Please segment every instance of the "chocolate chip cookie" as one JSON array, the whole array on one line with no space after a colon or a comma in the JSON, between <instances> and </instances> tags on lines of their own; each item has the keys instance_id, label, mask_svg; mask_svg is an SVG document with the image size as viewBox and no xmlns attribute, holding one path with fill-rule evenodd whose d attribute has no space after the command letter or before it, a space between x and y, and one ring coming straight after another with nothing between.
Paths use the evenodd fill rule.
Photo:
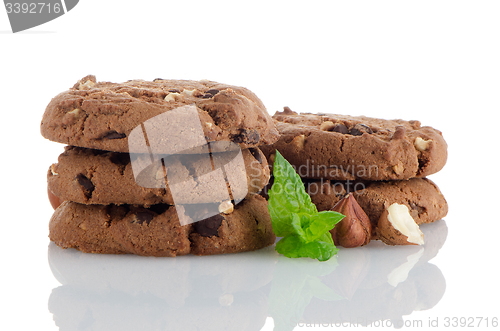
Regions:
<instances>
[{"instance_id":1,"label":"chocolate chip cookie","mask_svg":"<svg viewBox=\"0 0 500 331\"><path fill-rule=\"evenodd\" d=\"M334 205L341 200L343 196L349 192L353 192L356 200L368 216L372 224L373 230L377 225L378 221L383 211L393 203L397 203L405 205L409 208L411 215L417 224L430 223L445 217L448 211L448 205L443 195L435 183L426 178L414 178L409 180L393 181L357 181L353 182L322 180L304 180L306 190L311 197L311 201L316 205L319 211L327 210L331 210Z\"/></svg>"},{"instance_id":2,"label":"chocolate chip cookie","mask_svg":"<svg viewBox=\"0 0 500 331\"><path fill-rule=\"evenodd\" d=\"M265 156L258 148L254 148L202 155L173 155L164 159L164 167L152 165L137 175L134 172L129 153L122 153L68 146L59 157L58 163L51 165L47 173L49 190L60 199L85 204L135 204L147 206L161 203L174 204L191 204L221 202L227 200L240 200L258 193L269 182L269 169ZM228 180L224 180L221 169L225 169ZM149 160L149 155L138 156ZM160 186L160 182L169 184Z\"/></svg>"},{"instance_id":3,"label":"chocolate chip cookie","mask_svg":"<svg viewBox=\"0 0 500 331\"><path fill-rule=\"evenodd\" d=\"M278 150L296 169L302 178L342 180L399 180L417 177L424 177L437 172L445 165L447 158L447 145L440 131L427 126L421 126L420 121L389 120L379 119L362 116L353 116L326 114L299 114L285 107L283 112L277 112L273 117L281 136L276 143L260 147L268 159L272 163L275 151Z\"/></svg>"},{"instance_id":4,"label":"chocolate chip cookie","mask_svg":"<svg viewBox=\"0 0 500 331\"><path fill-rule=\"evenodd\" d=\"M259 249L273 244L275 240L265 198L256 195L237 204L232 212L218 214L201 221L181 226L178 215L179 211L185 215L185 205L172 206L164 204L154 205L148 208L131 205L86 205L65 201L54 213L49 224L49 238L59 246L65 248L75 248L84 252L95 253L121 254L128 253L147 256L175 256L188 254L205 255L242 252Z\"/></svg>"},{"instance_id":5,"label":"chocolate chip cookie","mask_svg":"<svg viewBox=\"0 0 500 331\"><path fill-rule=\"evenodd\" d=\"M189 114L188 118L199 130L198 134L208 142L215 141L231 141L238 144L244 149L275 142L279 136L274 123L260 99L246 88L217 83L212 81L169 80L157 79L152 81L132 80L122 83L97 82L95 76L85 76L70 89L53 98L47 107L41 123L41 133L45 138L68 145L119 152L129 152L129 136L134 129L145 130L144 124L149 120L154 122L149 123L153 132L155 125L160 131L159 140L177 139L162 131L163 121L186 122L182 115ZM193 133L185 132L179 139L181 141ZM180 113L178 120L166 115ZM160 150L155 150L156 153L171 153L160 149L163 144L159 144ZM148 153L148 149L136 152Z\"/></svg>"}]
</instances>

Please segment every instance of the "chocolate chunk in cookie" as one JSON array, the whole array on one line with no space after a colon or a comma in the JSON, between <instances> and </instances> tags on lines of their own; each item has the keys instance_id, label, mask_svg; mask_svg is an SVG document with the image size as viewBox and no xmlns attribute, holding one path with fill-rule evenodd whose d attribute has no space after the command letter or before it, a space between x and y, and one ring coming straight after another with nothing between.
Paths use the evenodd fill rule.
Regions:
<instances>
[{"instance_id":1,"label":"chocolate chunk in cookie","mask_svg":"<svg viewBox=\"0 0 500 331\"><path fill-rule=\"evenodd\" d=\"M57 208L49 223L49 238L62 248L75 248L84 252L97 253L120 254L129 253L148 256L175 256L188 254L205 255L242 252L259 249L273 244L275 239L267 206L267 201L258 194L239 203L230 214L216 215L203 221L181 226L178 213L183 214L183 206L161 206L158 210L154 206L147 208L130 205L85 205L67 201Z\"/></svg>"},{"instance_id":2,"label":"chocolate chunk in cookie","mask_svg":"<svg viewBox=\"0 0 500 331\"><path fill-rule=\"evenodd\" d=\"M45 138L68 145L119 152L129 152L129 136L134 129L148 122L150 126L156 125L147 121L153 121L156 116L187 106L194 106L198 116L193 119L193 126L200 129L208 142L215 141L233 141L246 148L275 142L279 136L274 123L262 102L256 95L246 88L217 83L212 81L198 81L157 79L153 81L133 80L122 83L97 82L94 76L86 76L69 90L54 97L47 107L41 123L41 133ZM171 151L154 151L168 153ZM149 152L145 150L136 152Z\"/></svg>"},{"instance_id":3,"label":"chocolate chunk in cookie","mask_svg":"<svg viewBox=\"0 0 500 331\"><path fill-rule=\"evenodd\" d=\"M145 168L137 177L134 173L129 153L108 152L76 147L66 147L66 151L59 156L58 163L51 165L47 174L49 191L61 199L86 204L121 204L154 205L164 203L175 204L190 204L220 202L227 200L230 194L241 199L257 193L269 182L270 172L265 156L258 148L247 149L228 152L214 153L210 155L183 155L169 156L164 162L165 168L152 166ZM226 180L221 174L222 169L230 174ZM169 185L183 186L173 192ZM143 155L144 162L150 162L149 155ZM84 175L92 173L91 179ZM165 183L165 188L161 185L156 183ZM151 183L147 187L142 184Z\"/></svg>"},{"instance_id":4,"label":"chocolate chunk in cookie","mask_svg":"<svg viewBox=\"0 0 500 331\"><path fill-rule=\"evenodd\" d=\"M418 121L388 120L359 116L324 114L298 114L286 107L283 112L277 112L273 117L281 136L276 143L260 147L268 159L272 160L276 149L297 169L301 177L315 179L325 178L335 180L399 180L417 177L424 177L437 172L445 165L447 158L447 145L440 131L426 126L422 127Z\"/></svg>"},{"instance_id":5,"label":"chocolate chunk in cookie","mask_svg":"<svg viewBox=\"0 0 500 331\"><path fill-rule=\"evenodd\" d=\"M194 228L195 232L199 234L204 237L218 236L218 230L222 223L222 221L224 217L218 214L213 216L197 222L193 223Z\"/></svg>"}]
</instances>

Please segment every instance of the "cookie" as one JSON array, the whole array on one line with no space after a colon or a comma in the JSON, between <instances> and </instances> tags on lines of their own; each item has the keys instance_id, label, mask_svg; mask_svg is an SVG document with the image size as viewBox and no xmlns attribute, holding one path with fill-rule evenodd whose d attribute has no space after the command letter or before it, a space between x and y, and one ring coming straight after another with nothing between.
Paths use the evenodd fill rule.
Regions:
<instances>
[{"instance_id":1,"label":"cookie","mask_svg":"<svg viewBox=\"0 0 500 331\"><path fill-rule=\"evenodd\" d=\"M180 146L185 149L193 147L184 140L195 133L197 138L192 143L219 141L232 141L245 149L275 142L279 136L272 119L260 99L246 88L217 83L212 81L169 80L157 79L153 81L131 80L124 83L96 82L95 76L85 76L70 89L53 98L47 107L41 123L41 132L44 137L50 140L74 146L120 152L129 152L129 137L135 128L138 134L145 130L145 134L149 135L149 143L153 144L155 139L160 142L153 153L172 153L171 147ZM181 124L190 129L196 128L196 132L187 134L184 129L174 132ZM134 152L148 153L148 150L135 150ZM165 144L166 139L171 145Z\"/></svg>"},{"instance_id":2,"label":"cookie","mask_svg":"<svg viewBox=\"0 0 500 331\"><path fill-rule=\"evenodd\" d=\"M58 159L58 163L51 165L47 173L49 190L60 199L86 204L135 204L148 206L161 203L172 204L191 204L219 202L227 200L241 200L259 192L269 182L269 168L265 157L258 148L238 150L234 152L217 153L202 155L174 155L164 159L164 167L150 166L136 176L128 153L111 152L68 146ZM224 169L228 180L224 180L222 169ZM149 155L139 156L149 160Z\"/></svg>"},{"instance_id":3,"label":"cookie","mask_svg":"<svg viewBox=\"0 0 500 331\"><path fill-rule=\"evenodd\" d=\"M441 219L446 216L448 209L447 203L443 195L435 183L426 178L414 178L409 180L395 181L366 181L348 182L324 180L304 180L306 190L311 197L311 201L316 205L318 211L331 210L334 205L341 200L344 195L349 192L354 192L354 196L356 200L368 216L372 224L372 230L376 227L379 219L383 211L393 203L405 204L409 209L412 216L417 224L430 223Z\"/></svg>"},{"instance_id":4,"label":"cookie","mask_svg":"<svg viewBox=\"0 0 500 331\"><path fill-rule=\"evenodd\" d=\"M259 249L273 244L275 240L266 201L263 197L256 195L239 203L229 215L221 213L201 221L181 226L177 212L185 213L184 206L156 205L147 208L131 205L86 205L65 201L54 213L49 224L49 238L59 246L65 248L75 248L83 252L94 253L121 254L129 253L146 256L174 256L190 254L205 255L242 252Z\"/></svg>"},{"instance_id":5,"label":"cookie","mask_svg":"<svg viewBox=\"0 0 500 331\"><path fill-rule=\"evenodd\" d=\"M440 131L427 126L421 126L420 121L389 120L379 119L362 116L353 116L326 114L298 114L285 107L284 112L278 112L273 116L281 136L277 143L260 147L271 162L276 149L297 169L297 171L302 178L342 180L399 180L417 177L424 177L437 172L445 165L447 158L447 145Z\"/></svg>"}]
</instances>

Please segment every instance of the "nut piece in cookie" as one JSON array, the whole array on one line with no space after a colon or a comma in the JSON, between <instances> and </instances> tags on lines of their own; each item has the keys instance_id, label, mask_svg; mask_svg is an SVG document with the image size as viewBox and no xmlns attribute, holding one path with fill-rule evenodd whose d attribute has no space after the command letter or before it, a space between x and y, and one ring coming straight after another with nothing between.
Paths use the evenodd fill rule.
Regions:
<instances>
[{"instance_id":1,"label":"nut piece in cookie","mask_svg":"<svg viewBox=\"0 0 500 331\"><path fill-rule=\"evenodd\" d=\"M276 112L273 118L281 136L276 143L259 146L270 162L276 149L295 167L306 170L302 177L310 179L353 180L385 181L390 180L404 180L416 177L423 178L441 170L447 161L447 145L440 131L428 126L420 126L420 122L397 119L392 120L360 116L319 113L296 113L286 106L282 112Z\"/></svg>"},{"instance_id":2,"label":"nut piece in cookie","mask_svg":"<svg viewBox=\"0 0 500 331\"><path fill-rule=\"evenodd\" d=\"M96 83L96 77L93 75L87 75L78 81L73 87L74 89L81 90L87 90L92 88Z\"/></svg>"},{"instance_id":3,"label":"nut piece in cookie","mask_svg":"<svg viewBox=\"0 0 500 331\"><path fill-rule=\"evenodd\" d=\"M380 240L389 245L420 245L424 244L424 238L423 234L410 214L408 207L397 203L393 203L383 212L379 220L377 232Z\"/></svg>"},{"instance_id":4,"label":"nut piece in cookie","mask_svg":"<svg viewBox=\"0 0 500 331\"><path fill-rule=\"evenodd\" d=\"M371 224L369 218L355 199L352 193L349 193L331 209L346 216L330 231L335 244L348 248L362 246L367 244L370 242L371 234Z\"/></svg>"},{"instance_id":5,"label":"nut piece in cookie","mask_svg":"<svg viewBox=\"0 0 500 331\"><path fill-rule=\"evenodd\" d=\"M129 141L131 133L137 128L144 130L145 134L153 134L155 129L164 141L172 137L167 130L162 130L162 123L147 122L157 116L188 107L195 109L195 116L190 116L190 123L200 129L204 143L219 141L232 141L244 148L256 147L263 144L271 144L278 140L279 134L272 119L261 100L247 88L207 81L155 79L154 81L134 80L118 83L97 81L95 76L89 75L79 80L72 88L57 95L48 104L43 116L41 126L42 136L51 140L73 146L125 153L129 151ZM183 122L177 117L166 122L175 126ZM168 149L160 152L169 155ZM144 149L141 153L148 153Z\"/></svg>"},{"instance_id":6,"label":"nut piece in cookie","mask_svg":"<svg viewBox=\"0 0 500 331\"><path fill-rule=\"evenodd\" d=\"M232 202L229 200L225 200L227 201L223 201L218 207L219 214L220 213L227 214L231 214L234 210L234 206Z\"/></svg>"},{"instance_id":7,"label":"nut piece in cookie","mask_svg":"<svg viewBox=\"0 0 500 331\"><path fill-rule=\"evenodd\" d=\"M415 141L414 142L415 147L418 151L422 152L428 149L429 145L431 144L432 140L425 140L420 137L416 137Z\"/></svg>"}]
</instances>

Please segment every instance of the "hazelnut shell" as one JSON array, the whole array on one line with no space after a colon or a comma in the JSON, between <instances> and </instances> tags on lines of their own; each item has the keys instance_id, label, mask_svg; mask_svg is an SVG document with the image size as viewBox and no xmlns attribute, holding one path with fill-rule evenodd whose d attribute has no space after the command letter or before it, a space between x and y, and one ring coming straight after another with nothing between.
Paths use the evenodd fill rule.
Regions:
<instances>
[{"instance_id":1,"label":"hazelnut shell","mask_svg":"<svg viewBox=\"0 0 500 331\"><path fill-rule=\"evenodd\" d=\"M57 209L62 203L63 201L53 193L47 188L47 190L49 201L53 209Z\"/></svg>"},{"instance_id":2,"label":"hazelnut shell","mask_svg":"<svg viewBox=\"0 0 500 331\"><path fill-rule=\"evenodd\" d=\"M344 247L349 248L361 246L368 244L371 238L371 224L369 218L355 199L352 193L350 193L337 203L332 209L333 210L346 216L330 231L335 244Z\"/></svg>"}]
</instances>

